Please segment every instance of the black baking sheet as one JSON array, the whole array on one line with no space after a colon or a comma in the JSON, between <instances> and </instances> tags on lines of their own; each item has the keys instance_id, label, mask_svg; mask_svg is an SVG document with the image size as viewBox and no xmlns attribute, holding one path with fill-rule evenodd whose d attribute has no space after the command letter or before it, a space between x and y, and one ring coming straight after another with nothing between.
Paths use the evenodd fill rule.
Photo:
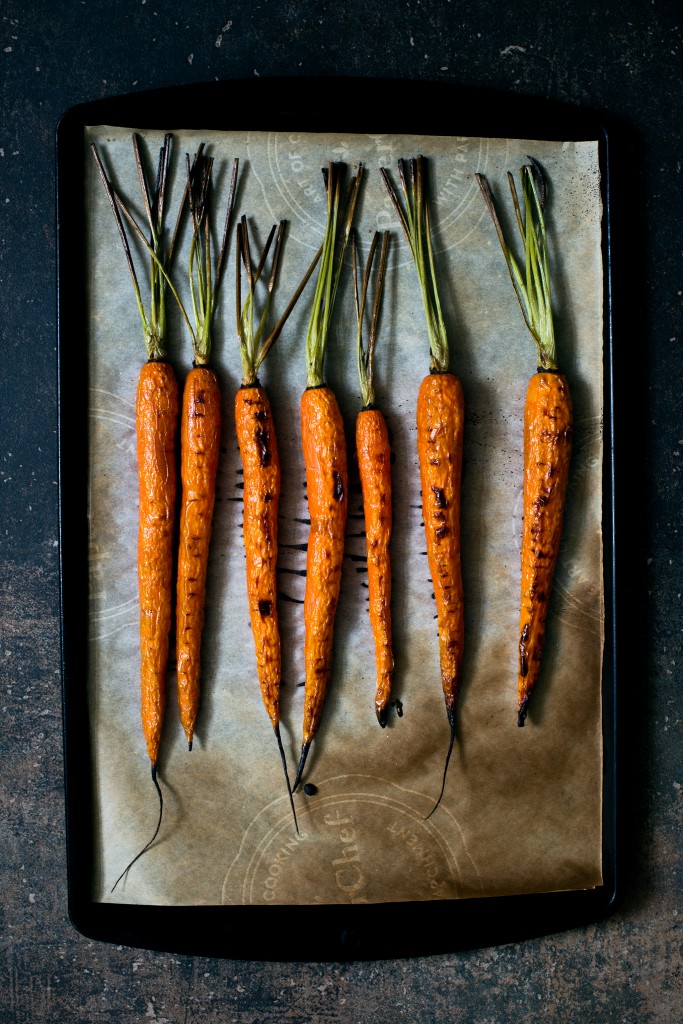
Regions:
<instances>
[{"instance_id":1,"label":"black baking sheet","mask_svg":"<svg viewBox=\"0 0 683 1024\"><path fill-rule=\"evenodd\" d=\"M416 955L508 941L594 919L610 911L617 898L616 803L616 610L613 587L616 557L613 529L614 457L612 404L611 288L609 251L610 189L607 135L599 119L588 113L516 97L506 97L416 83L345 81L342 86L349 105L344 112L329 102L341 87L339 82L292 80L276 82L228 82L101 101L68 111L58 128L58 164L61 556L64 705L70 914L77 929L94 938L137 946L207 955L290 960L340 959ZM89 337L85 305L85 268L82 163L85 126L94 124L137 125L151 130L178 127L222 130L279 131L332 132L375 130L379 119L384 133L444 135L439 113L449 109L459 136L502 138L539 137L562 140L599 139L603 201L604 333L604 475L603 506L605 633L603 672L603 884L593 889L499 897L364 905L284 906L160 906L101 903L91 898L96 856L94 840L91 731L87 697L89 659L86 641L89 599L87 497L88 433L87 409L76 397L87 393L87 352ZM253 101L245 111L234 99L248 94ZM296 938L283 946L281 936L286 933Z\"/></svg>"}]
</instances>

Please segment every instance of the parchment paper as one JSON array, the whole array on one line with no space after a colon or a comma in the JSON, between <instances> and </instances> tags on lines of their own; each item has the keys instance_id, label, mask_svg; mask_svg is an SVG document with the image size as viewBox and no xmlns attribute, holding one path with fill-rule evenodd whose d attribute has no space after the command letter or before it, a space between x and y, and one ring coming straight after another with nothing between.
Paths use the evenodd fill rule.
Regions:
<instances>
[{"instance_id":1,"label":"parchment paper","mask_svg":"<svg viewBox=\"0 0 683 1024\"><path fill-rule=\"evenodd\" d=\"M350 503L342 588L336 623L334 671L320 730L311 750L306 777L318 793L295 795L301 834L295 835L275 739L259 693L247 607L242 538L241 467L231 411L241 374L235 330L233 244L213 334L215 360L226 398L207 600L201 711L191 754L178 722L172 662L160 767L165 803L161 835L113 892L113 881L154 832L158 810L140 723L136 560L137 486L134 438L134 395L145 344L123 253L92 156L84 145L89 266L91 663L88 695L92 717L98 866L93 881L94 900L147 904L340 903L440 899L590 888L601 884L601 676L603 613L601 517L602 331L601 215L597 143L425 137L310 135L291 133L176 132L170 220L174 219L184 178L184 156L205 139L216 160L220 221L232 157L242 161L236 213L246 213L256 242L282 217L289 222L273 313L280 315L322 239L326 204L320 169L332 158L368 168L357 221L363 257L375 228L393 231L376 369L377 398L392 428L394 461L393 609L396 664L395 694L404 709L381 731L374 715L374 649L368 618L362 506L351 438L360 402L355 356L355 318L349 265L339 294L326 362L326 376L339 397L350 440ZM511 227L506 171L517 172L529 153L539 160L549 179L547 222L551 248L559 359L569 378L575 406L575 441L563 542L550 611L542 676L524 729L515 722L522 484L522 408L536 356L473 173L486 174ZM416 391L429 363L428 339L416 273L377 170L420 153L429 158L440 293L449 330L453 369L463 380L466 403L462 537L466 619L464 681L459 700L458 739L440 809L425 821L438 795L449 735L439 673L435 611L421 519L415 420ZM291 771L299 759L303 704L303 598L308 516L298 410L305 379L304 341L314 283L310 284L260 374L271 395L283 468L280 526L280 611L283 646L282 732ZM117 187L142 216L129 126L88 128ZM189 336L169 299L169 351L181 380L192 362ZM164 136L137 126L154 166ZM186 239L175 268L185 294Z\"/></svg>"}]
</instances>

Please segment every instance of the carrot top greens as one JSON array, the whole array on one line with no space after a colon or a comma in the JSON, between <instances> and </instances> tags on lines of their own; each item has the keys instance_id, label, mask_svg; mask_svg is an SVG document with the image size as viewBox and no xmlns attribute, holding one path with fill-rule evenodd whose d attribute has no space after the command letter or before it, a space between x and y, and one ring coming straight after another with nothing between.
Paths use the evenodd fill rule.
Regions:
<instances>
[{"instance_id":1,"label":"carrot top greens","mask_svg":"<svg viewBox=\"0 0 683 1024\"><path fill-rule=\"evenodd\" d=\"M242 216L237 228L236 295L237 330L242 364L242 385L248 387L257 384L259 369L268 352L279 336L303 289L311 276L320 256L320 250L315 256L285 311L270 334L264 338L264 333L273 293L286 221L273 226L267 239L257 266L253 264L246 216ZM262 274L276 231L277 235L267 285L267 294L258 322L255 327L256 286ZM249 291L243 305L241 288L243 264Z\"/></svg>"},{"instance_id":2,"label":"carrot top greens","mask_svg":"<svg viewBox=\"0 0 683 1024\"><path fill-rule=\"evenodd\" d=\"M321 260L306 341L307 375L307 387L316 387L324 384L323 371L324 355L332 312L361 182L363 167L359 165L357 173L344 193L343 186L346 166L342 163L330 162L323 172L327 195L327 210L326 227L322 247Z\"/></svg>"},{"instance_id":3,"label":"carrot top greens","mask_svg":"<svg viewBox=\"0 0 683 1024\"><path fill-rule=\"evenodd\" d=\"M148 359L153 360L165 359L166 353L166 325L165 292L168 281L168 268L171 261L177 226L167 247L165 225L165 195L173 134L167 133L160 152L155 188L150 188L140 148L140 140L137 134L132 135L134 154L141 194L149 231L149 239L134 219L115 190L107 175L96 147L92 143L91 148L118 228L132 280L138 309L143 327ZM122 218L122 213L150 256L149 277L150 296L149 309L145 309L130 246Z\"/></svg>"},{"instance_id":4,"label":"carrot top greens","mask_svg":"<svg viewBox=\"0 0 683 1024\"><path fill-rule=\"evenodd\" d=\"M495 227L514 287L526 324L536 343L540 369L557 369L547 242L544 215L546 190L543 175L537 162L530 158L530 162L520 169L524 210L521 209L513 175L508 171L508 178L516 220L524 248L524 274L506 241L488 182L480 173L476 177Z\"/></svg>"},{"instance_id":5,"label":"carrot top greens","mask_svg":"<svg viewBox=\"0 0 683 1024\"><path fill-rule=\"evenodd\" d=\"M380 236L380 232L375 233L368 256L360 292L358 286L356 236L354 231L352 235L352 253L354 276L354 290L358 323L357 338L357 357L363 409L373 408L375 403L374 384L374 352L387 260L389 237L389 232L382 233L382 245L371 319L369 337L366 345L363 339L363 323L370 278L376 249Z\"/></svg>"},{"instance_id":6,"label":"carrot top greens","mask_svg":"<svg viewBox=\"0 0 683 1024\"><path fill-rule=\"evenodd\" d=\"M427 167L425 157L419 156L408 161L408 179L404 160L398 160L399 176L404 199L403 205L385 167L380 172L410 247L418 275L427 322L431 354L430 369L435 372L449 372L449 351L447 335L439 298L435 268L431 231L427 182Z\"/></svg>"},{"instance_id":7,"label":"carrot top greens","mask_svg":"<svg viewBox=\"0 0 683 1024\"><path fill-rule=\"evenodd\" d=\"M194 364L198 366L206 365L209 360L211 344L211 326L222 276L226 252L226 245L234 204L239 161L234 159L223 234L215 263L215 274L212 262L212 240L210 206L211 202L213 158L206 156L201 144L192 164L187 156L187 184L186 189L192 220L192 237L190 247L188 273L195 324L193 329L181 303L181 310L190 330L193 348Z\"/></svg>"}]
</instances>

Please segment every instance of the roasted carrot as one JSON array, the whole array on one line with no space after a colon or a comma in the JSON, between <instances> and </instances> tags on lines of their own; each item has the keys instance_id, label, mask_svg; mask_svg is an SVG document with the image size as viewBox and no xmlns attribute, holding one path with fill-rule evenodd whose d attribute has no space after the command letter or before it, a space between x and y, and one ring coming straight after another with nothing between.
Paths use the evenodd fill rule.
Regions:
<instances>
[{"instance_id":1,"label":"roasted carrot","mask_svg":"<svg viewBox=\"0 0 683 1024\"><path fill-rule=\"evenodd\" d=\"M96 147L91 147L115 218L131 277L144 332L148 360L140 370L136 398L136 431L139 493L139 518L137 555L140 619L140 658L141 720L154 783L159 801L159 817L154 835L119 877L115 885L154 841L160 829L163 810L163 799L157 776L159 752L165 707L165 692L172 610L173 532L176 495L176 437L178 413L178 388L174 371L167 359L165 333L165 296L175 234L168 244L164 228L165 194L172 136L167 134L161 150L154 192L149 188L137 135L133 136L134 152L144 207L151 237L149 242L109 181ZM149 313L145 310L122 214L150 254L150 292Z\"/></svg>"},{"instance_id":2,"label":"roasted carrot","mask_svg":"<svg viewBox=\"0 0 683 1024\"><path fill-rule=\"evenodd\" d=\"M546 193L544 177L538 164L533 160L521 170L524 212L521 208L513 176L508 174L514 210L524 249L525 261L524 276L505 239L488 183L482 175L476 176L493 221L526 324L536 343L539 367L529 382L524 409L524 462L523 523L521 549L521 599L520 604L517 718L519 727L524 725L530 700L539 678L549 599L559 552L571 454L573 422L572 402L567 378L559 371L557 363L544 210Z\"/></svg>"},{"instance_id":3,"label":"roasted carrot","mask_svg":"<svg viewBox=\"0 0 683 1024\"><path fill-rule=\"evenodd\" d=\"M276 340L317 262L316 257L286 310L271 333L264 338L264 329L274 287L285 225L284 221L279 224L267 287L267 296L258 326L254 326L255 289L264 268L276 229L272 228L257 267L252 264L246 216L237 228L237 261L236 294L237 328L242 365L242 382L235 398L235 416L237 437L243 465L244 497L244 537L248 604L254 640L257 672L262 698L276 737L297 832L298 827L287 765L280 732L281 648L277 596L278 518L281 479L279 453L271 407L266 390L259 381L258 371L266 355ZM245 267L248 284L248 295L243 306L241 294L241 264Z\"/></svg>"},{"instance_id":4,"label":"roasted carrot","mask_svg":"<svg viewBox=\"0 0 683 1024\"><path fill-rule=\"evenodd\" d=\"M212 322L223 271L226 246L234 202L239 161L234 161L222 242L216 259L215 274L212 259L210 203L212 188L212 158L206 157L202 146L191 165L187 157L187 193L192 220L192 236L189 261L189 279L196 326L190 326L193 352L193 366L185 380L181 421L181 476L182 490L178 558L176 620L177 687L180 719L191 750L200 701L201 650L209 553L221 432L221 392L216 372L209 366Z\"/></svg>"},{"instance_id":5,"label":"roasted carrot","mask_svg":"<svg viewBox=\"0 0 683 1024\"><path fill-rule=\"evenodd\" d=\"M180 515L177 584L176 624L177 687L180 719L191 750L200 700L200 659L210 538L215 499L215 484L219 458L221 427L221 391L214 369L203 366L193 366L184 383L181 422L181 467L182 499Z\"/></svg>"},{"instance_id":6,"label":"roasted carrot","mask_svg":"<svg viewBox=\"0 0 683 1024\"><path fill-rule=\"evenodd\" d=\"M140 613L141 687L141 716L147 748L153 772L157 766L166 700L165 690L172 612L173 535L176 495L176 438L178 415L178 386L173 368L167 361L149 361L141 369L136 396L136 424L139 488L138 577Z\"/></svg>"},{"instance_id":7,"label":"roasted carrot","mask_svg":"<svg viewBox=\"0 0 683 1024\"><path fill-rule=\"evenodd\" d=\"M304 605L305 639L304 643L305 679L302 750L293 790L297 787L302 776L311 743L319 727L332 668L334 621L340 591L348 497L347 455L343 420L334 392L324 382L323 365L330 322L362 177L362 165L344 194L344 164L330 163L323 173L327 192L327 217L320 266L306 340L307 384L301 399L301 426L309 511L311 523L308 543Z\"/></svg>"},{"instance_id":8,"label":"roasted carrot","mask_svg":"<svg viewBox=\"0 0 683 1024\"><path fill-rule=\"evenodd\" d=\"M363 339L363 320L373 260L380 234L376 232L371 246L360 292L356 267L355 232L352 238L352 246L358 331L357 343L359 376L363 406L356 419L356 449L362 493L365 523L370 618L375 647L377 677L375 699L376 716L382 728L386 727L394 672L391 609L392 584L390 550L392 523L391 452L387 424L382 412L375 404L374 379L374 350L387 261L389 234L384 232L368 342L365 346Z\"/></svg>"},{"instance_id":9,"label":"roasted carrot","mask_svg":"<svg viewBox=\"0 0 683 1024\"><path fill-rule=\"evenodd\" d=\"M404 162L399 160L399 173L405 204L404 208L386 170L381 173L409 244L416 267L426 315L430 346L430 374L420 383L417 405L417 439L422 495L422 507L428 559L437 607L441 679L450 731L450 737L440 794L431 813L436 809L444 793L447 772L456 734L456 703L460 686L464 641L464 606L460 550L460 495L463 446L464 400L461 382L449 369L449 345L438 293L429 212L426 161L422 156L408 162L408 178Z\"/></svg>"}]
</instances>

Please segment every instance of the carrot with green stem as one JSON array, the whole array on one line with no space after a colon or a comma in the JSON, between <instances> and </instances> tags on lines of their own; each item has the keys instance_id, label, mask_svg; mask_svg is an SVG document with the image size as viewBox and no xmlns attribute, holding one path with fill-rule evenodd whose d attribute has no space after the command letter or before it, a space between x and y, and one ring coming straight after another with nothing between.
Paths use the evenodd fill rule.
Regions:
<instances>
[{"instance_id":1,"label":"carrot with green stem","mask_svg":"<svg viewBox=\"0 0 683 1024\"><path fill-rule=\"evenodd\" d=\"M146 344L147 361L140 370L136 396L136 439L139 492L139 518L137 555L140 619L140 658L141 720L154 783L159 801L159 815L155 833L137 857L151 846L159 832L163 810L163 799L157 776L159 751L165 707L165 690L172 611L173 534L176 496L176 437L178 413L178 387L173 369L167 358L165 305L167 277L177 230L169 241L165 229L165 200L172 136L167 133L160 154L155 188L151 189L146 176L138 135L133 136L134 155L149 232L149 239L131 215L109 180L96 147L91 147L118 229L131 277ZM124 223L124 217L149 253L149 310L145 308ZM136 857L120 876L126 874Z\"/></svg>"},{"instance_id":2,"label":"carrot with green stem","mask_svg":"<svg viewBox=\"0 0 683 1024\"><path fill-rule=\"evenodd\" d=\"M422 507L427 551L437 608L441 679L450 730L450 737L440 793L432 812L438 807L444 792L447 772L456 736L456 703L460 686L464 639L464 610L460 542L460 512L464 414L464 396L459 378L450 371L448 338L439 298L430 223L426 159L420 156L409 161L407 171L403 160L398 164L404 204L385 169L380 169L383 179L410 247L417 272L426 316L430 347L430 373L420 384L417 403L417 438L422 494Z\"/></svg>"},{"instance_id":3,"label":"carrot with green stem","mask_svg":"<svg viewBox=\"0 0 683 1024\"><path fill-rule=\"evenodd\" d=\"M515 217L524 248L524 272L506 242L488 182L481 174L476 177L495 227L525 322L536 344L538 358L537 371L530 379L524 407L524 462L523 523L521 549L521 585L517 714L519 727L524 725L530 700L539 679L548 605L559 552L572 446L573 412L568 380L558 369L554 330L550 275L544 213L546 190L544 178L538 163L530 158L530 163L520 168L523 211L512 174L508 175Z\"/></svg>"},{"instance_id":4,"label":"carrot with green stem","mask_svg":"<svg viewBox=\"0 0 683 1024\"><path fill-rule=\"evenodd\" d=\"M181 472L182 494L180 520L177 580L176 626L177 689L180 719L191 750L200 701L201 651L210 542L221 434L221 392L217 375L210 365L212 324L225 264L226 246L233 211L239 163L234 159L222 239L214 262L212 258L212 236L211 213L213 159L205 155L202 147L191 164L187 156L187 194L192 222L192 232L188 268L190 292L195 324L191 325L187 314L182 310L192 338L193 365L185 380L181 419Z\"/></svg>"},{"instance_id":5,"label":"carrot with green stem","mask_svg":"<svg viewBox=\"0 0 683 1024\"><path fill-rule=\"evenodd\" d=\"M334 392L325 382L323 374L324 358L334 304L362 178L362 165L346 190L344 186L345 166L331 162L323 173L327 194L326 226L312 311L306 338L307 383L301 399L301 426L309 511L311 523L308 545L304 605L305 639L304 643L305 681L302 750L293 789L297 788L302 776L311 744L320 724L332 666L334 622L340 591L348 497L347 455L343 420Z\"/></svg>"},{"instance_id":6,"label":"carrot with green stem","mask_svg":"<svg viewBox=\"0 0 683 1024\"><path fill-rule=\"evenodd\" d=\"M255 649L257 673L263 702L271 722L279 749L296 830L298 826L285 754L280 732L281 645L277 598L278 517L281 482L280 459L274 422L268 395L259 378L259 370L266 356L278 337L316 265L319 253L315 258L282 316L272 331L266 337L265 328L275 284L285 226L284 221L271 229L257 266L252 262L247 221L243 216L237 230L236 303L238 337L242 367L242 382L235 398L235 414L237 437L243 465L244 535L248 603ZM275 244L266 289L266 298L257 324L255 324L256 286L263 273L274 238ZM249 290L243 305L241 285L243 267Z\"/></svg>"},{"instance_id":7,"label":"carrot with green stem","mask_svg":"<svg viewBox=\"0 0 683 1024\"><path fill-rule=\"evenodd\" d=\"M376 716L382 729L386 726L394 672L391 612L391 595L392 587L390 549L392 524L391 452L387 425L383 413L375 404L374 377L374 353L387 261L389 233L383 232L379 267L367 345L363 341L363 321L374 256L380 236L378 231L373 237L360 291L357 283L355 232L352 237L352 248L356 307L358 324L357 345L358 367L363 406L356 419L356 448L364 507L369 597L369 612L375 647L377 676L375 703Z\"/></svg>"}]
</instances>

